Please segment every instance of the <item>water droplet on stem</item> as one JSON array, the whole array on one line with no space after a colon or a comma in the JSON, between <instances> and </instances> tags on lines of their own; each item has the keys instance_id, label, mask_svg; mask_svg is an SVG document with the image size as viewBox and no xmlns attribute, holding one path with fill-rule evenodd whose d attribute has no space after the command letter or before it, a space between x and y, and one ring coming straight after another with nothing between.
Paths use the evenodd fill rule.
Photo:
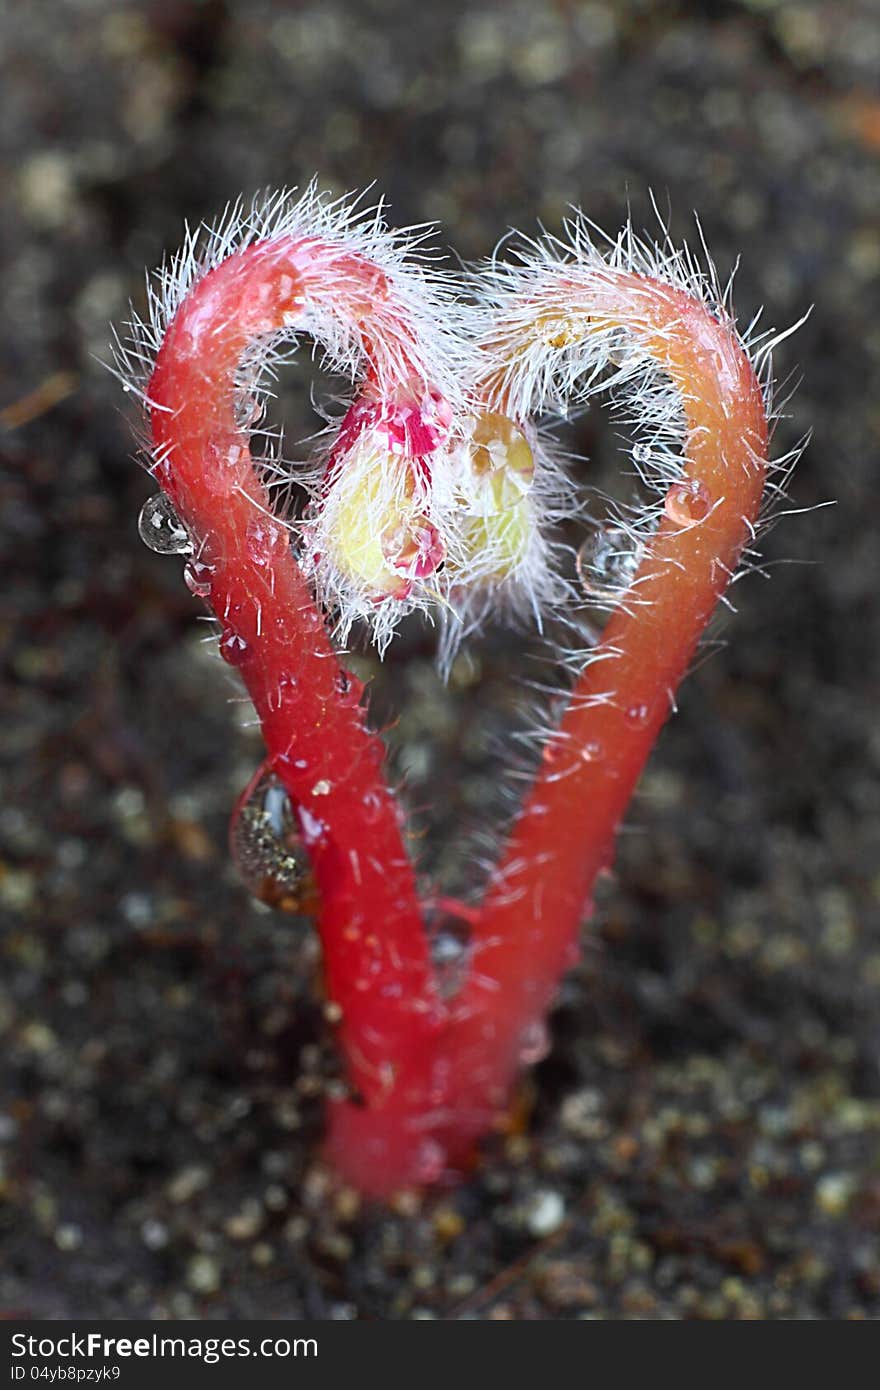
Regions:
<instances>
[{"instance_id":1,"label":"water droplet on stem","mask_svg":"<svg viewBox=\"0 0 880 1390\"><path fill-rule=\"evenodd\" d=\"M220 656L229 664L235 666L241 665L245 658L249 649L247 641L239 634L231 629L226 629L221 636L219 646Z\"/></svg>"},{"instance_id":2,"label":"water droplet on stem","mask_svg":"<svg viewBox=\"0 0 880 1390\"><path fill-rule=\"evenodd\" d=\"M183 575L186 586L195 597L202 598L209 598L212 588L213 566L197 560L188 560L184 567Z\"/></svg>"},{"instance_id":3,"label":"water droplet on stem","mask_svg":"<svg viewBox=\"0 0 880 1390\"><path fill-rule=\"evenodd\" d=\"M642 557L642 547L623 526L615 525L598 526L583 543L577 553L576 560L577 573L584 591L588 597L603 602L616 602L631 585Z\"/></svg>"},{"instance_id":4,"label":"water droplet on stem","mask_svg":"<svg viewBox=\"0 0 880 1390\"><path fill-rule=\"evenodd\" d=\"M153 551L160 554L192 554L194 549L190 535L179 518L171 502L164 493L158 493L146 500L140 512L138 520L138 531L143 542Z\"/></svg>"},{"instance_id":5,"label":"water droplet on stem","mask_svg":"<svg viewBox=\"0 0 880 1390\"><path fill-rule=\"evenodd\" d=\"M702 522L712 511L712 499L708 489L699 479L682 479L671 487L664 500L664 509L669 520L682 529L687 529Z\"/></svg>"},{"instance_id":6,"label":"water droplet on stem","mask_svg":"<svg viewBox=\"0 0 880 1390\"><path fill-rule=\"evenodd\" d=\"M246 551L253 563L261 567L267 567L278 554L289 545L289 533L283 525L271 518L258 515L249 522L246 534Z\"/></svg>"},{"instance_id":7,"label":"water droplet on stem","mask_svg":"<svg viewBox=\"0 0 880 1390\"><path fill-rule=\"evenodd\" d=\"M299 831L290 796L280 779L273 773L266 773L255 781L234 811L230 824L230 848L238 874L249 891L261 901L279 910L292 913L313 913L317 906L317 896L309 858Z\"/></svg>"},{"instance_id":8,"label":"water droplet on stem","mask_svg":"<svg viewBox=\"0 0 880 1390\"><path fill-rule=\"evenodd\" d=\"M631 705L627 708L624 715L626 721L631 727L636 728L642 727L647 723L650 713L650 707L644 703Z\"/></svg>"}]
</instances>

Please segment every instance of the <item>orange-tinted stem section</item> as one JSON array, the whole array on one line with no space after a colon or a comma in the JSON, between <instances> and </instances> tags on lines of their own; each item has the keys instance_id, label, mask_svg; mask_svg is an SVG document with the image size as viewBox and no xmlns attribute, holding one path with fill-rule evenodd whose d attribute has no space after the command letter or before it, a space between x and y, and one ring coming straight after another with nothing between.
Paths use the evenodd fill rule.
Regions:
<instances>
[{"instance_id":1,"label":"orange-tinted stem section","mask_svg":"<svg viewBox=\"0 0 880 1390\"><path fill-rule=\"evenodd\" d=\"M465 1088L490 1100L506 1093L524 1044L547 1011L562 975L576 958L580 926L589 909L596 875L612 863L616 831L698 642L755 526L765 483L768 439L763 390L730 322L714 317L705 305L677 288L642 276L608 271L571 276L559 271L559 306L597 326L624 325L668 374L681 396L687 423L684 478L700 485L711 506L705 519L686 528L664 514L629 590L621 599L574 690L556 733L549 735L542 766L518 816L485 897L474 939L475 967L457 1003L456 1060Z\"/></svg>"}]
</instances>

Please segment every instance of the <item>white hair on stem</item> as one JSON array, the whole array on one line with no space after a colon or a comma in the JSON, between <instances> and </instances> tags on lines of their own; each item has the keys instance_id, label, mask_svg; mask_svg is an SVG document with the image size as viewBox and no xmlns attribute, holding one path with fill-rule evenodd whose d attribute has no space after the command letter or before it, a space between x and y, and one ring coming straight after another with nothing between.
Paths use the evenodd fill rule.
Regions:
<instances>
[{"instance_id":1,"label":"white hair on stem","mask_svg":"<svg viewBox=\"0 0 880 1390\"><path fill-rule=\"evenodd\" d=\"M663 369L626 325L588 325L584 314L578 317L577 288L622 273L644 276L681 291L703 303L714 317L727 324L754 367L771 429L782 408L775 403L771 353L804 319L779 334L759 328L760 313L742 330L738 330L732 307L733 274L723 284L697 225L701 249L699 255L686 244L675 247L660 216L661 236L655 240L638 236L629 220L616 238L608 237L576 211L559 237L546 234L505 243L506 260L495 257L478 268L473 280L481 311L482 379L490 381L489 402L502 403L516 419L539 415L559 420L587 407L600 391L608 396L613 416L628 428L633 469L644 495L631 503L605 498L612 523L627 537L635 557L658 524L666 494L682 474L687 437L685 402ZM769 520L803 445L771 463L763 521ZM564 277L570 298L564 299L559 281ZM629 586L626 572L619 587L621 595Z\"/></svg>"},{"instance_id":2,"label":"white hair on stem","mask_svg":"<svg viewBox=\"0 0 880 1390\"><path fill-rule=\"evenodd\" d=\"M255 339L242 356L234 381L234 411L242 429L260 428L279 371L290 362L304 336L327 368L355 383L363 376L368 348L380 395L391 397L415 375L450 403L453 417L447 440L430 453L430 475L414 477L368 436L359 441L361 478L342 459L327 472L339 421L328 419L305 462L286 462L279 429L259 465L278 517L288 525L341 643L363 622L381 653L402 617L416 609L438 623L440 668L448 672L460 643L493 620L543 627L587 603L604 610L629 590L628 602L639 602L629 582L663 509L663 498L682 473L687 432L683 401L666 374L627 327L577 325L577 307L561 298L559 279L640 273L694 296L737 331L731 308L732 277L723 285L701 239L701 253L673 245L664 224L656 241L635 235L630 221L616 238L608 238L577 212L559 237L522 238L466 279L444 270L425 246L431 227L389 231L381 202L370 208L364 196L332 198L312 183L300 196L286 190L230 205L215 225L187 231L183 247L148 278L146 312L132 315L125 340L115 339L115 369L126 387L146 402L152 367L172 319L190 291L211 269L257 243L292 241L322 248L303 313L278 332ZM633 470L643 494L635 500L604 499L603 517L584 518L617 582L590 597L566 572L571 550L558 539L561 522L586 512L583 493L552 434L553 422L587 407L599 390L608 393L613 414L628 427ZM380 534L390 518L425 518L441 536L445 560L426 575L410 573L405 595L378 594L356 566L340 564L334 534L349 523L360 498L363 532ZM514 552L505 516L486 522L494 502L476 482L469 433L482 412L502 409L513 418L531 449L534 471L519 503L519 535ZM787 333L761 332L756 318L737 335L758 376L771 423L775 417L771 353ZM772 464L762 525L782 513L784 488L800 447ZM370 299L367 344L363 319L364 286L351 257L375 267L386 278L388 294ZM590 658L581 639L558 654L569 671ZM289 500L297 484L309 499L303 516L295 516ZM742 568L758 568L754 530ZM487 363L495 374L486 396Z\"/></svg>"},{"instance_id":3,"label":"white hair on stem","mask_svg":"<svg viewBox=\"0 0 880 1390\"><path fill-rule=\"evenodd\" d=\"M351 295L364 287L338 257L353 255L374 266L388 278L388 300L374 299L371 305L377 337L374 364L382 390L391 390L413 374L404 357L421 373L424 381L456 399L459 395L461 335L456 333L453 312L459 297L454 278L435 263L437 256L424 245L434 232L433 224L391 230L385 221L383 200L370 207L364 193L333 198L313 180L300 194L296 189L273 191L231 203L217 221L194 229L187 226L183 246L147 277L145 314L133 312L125 339L117 341L115 363L118 374L129 388L145 388L171 320L191 290L210 270L257 243L305 241L337 253L326 265L334 280L315 304L306 303L303 321L266 341L256 341L244 356L237 385L242 394L250 383L259 403L266 388L264 380L291 355L283 347L299 335L311 336L319 344L332 371L354 380L362 370L365 353L361 314L351 313Z\"/></svg>"},{"instance_id":4,"label":"white hair on stem","mask_svg":"<svg viewBox=\"0 0 880 1390\"><path fill-rule=\"evenodd\" d=\"M683 473L688 436L684 399L664 370L627 326L587 324L576 308L577 286L620 273L642 275L680 290L704 304L712 315L728 325L751 363L761 390L771 434L785 402L778 401L772 370L772 350L804 321L780 333L759 329L760 311L743 330L738 330L732 307L733 274L722 284L697 223L701 252L673 244L655 204L662 235L654 240L636 235L630 220L615 239L605 235L577 210L566 223L562 235L504 241L505 260L497 254L474 272L473 283L480 310L481 380L491 405L508 410L517 419L542 416L548 428L588 407L599 392L607 395L613 416L627 428L633 472L641 494L628 501L576 486L563 452L550 449L546 456L557 477L547 485L561 501L555 520L577 517L589 530L582 552L594 553L595 567L573 591L569 585L566 606L556 608L554 616L568 631L556 632L556 658L569 678L576 679L590 661L607 654L597 644L600 633L583 627L584 611L639 603L638 584L632 582L646 546L663 515L665 496ZM733 579L760 566L755 543L760 531L778 518L788 480L804 446L805 441L770 463L760 523L749 527L749 541ZM524 741L542 743L549 733L546 718ZM560 283L563 278L576 292L565 299ZM588 493L600 503L598 508L585 505Z\"/></svg>"}]
</instances>

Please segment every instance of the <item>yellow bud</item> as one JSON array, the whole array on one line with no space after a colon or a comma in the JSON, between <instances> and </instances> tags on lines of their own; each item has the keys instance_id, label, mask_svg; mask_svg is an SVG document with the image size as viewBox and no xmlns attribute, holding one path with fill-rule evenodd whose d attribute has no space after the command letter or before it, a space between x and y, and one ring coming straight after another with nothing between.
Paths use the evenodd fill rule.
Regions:
<instances>
[{"instance_id":1,"label":"yellow bud","mask_svg":"<svg viewBox=\"0 0 880 1390\"><path fill-rule=\"evenodd\" d=\"M525 555L533 528L531 501L529 495L534 476L534 461L531 448L522 431L506 416L488 411L474 420L466 447L469 476L465 484L467 517L462 526L462 539L465 558L463 568L470 562L488 564L491 577L502 580L512 574Z\"/></svg>"},{"instance_id":2,"label":"yellow bud","mask_svg":"<svg viewBox=\"0 0 880 1390\"><path fill-rule=\"evenodd\" d=\"M381 446L370 432L366 432L342 461L325 499L320 523L325 552L335 568L359 590L372 599L405 598L410 592L413 580L433 572L442 558L442 547L434 527L421 509L410 465Z\"/></svg>"}]
</instances>

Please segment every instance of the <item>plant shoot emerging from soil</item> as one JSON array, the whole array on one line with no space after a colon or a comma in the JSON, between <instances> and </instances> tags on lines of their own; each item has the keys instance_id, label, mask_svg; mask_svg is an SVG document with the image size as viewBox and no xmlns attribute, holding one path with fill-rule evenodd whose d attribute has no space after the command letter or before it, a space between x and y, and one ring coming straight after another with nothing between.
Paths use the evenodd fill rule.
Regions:
<instances>
[{"instance_id":1,"label":"plant shoot emerging from soil","mask_svg":"<svg viewBox=\"0 0 880 1390\"><path fill-rule=\"evenodd\" d=\"M247 883L269 902L312 914L321 937L327 995L352 1095L331 1105L327 1148L344 1178L371 1195L448 1179L467 1168L477 1140L500 1122L520 1068L543 1051L547 1013L562 975L574 961L597 874L611 864L617 827L705 626L756 538L764 495L775 495L792 459L767 467L771 337L737 332L726 291L686 250L640 241L629 228L601 250L579 217L562 240L523 241L510 259L455 279L421 253L419 233L396 234L352 201L332 202L312 190L235 209L207 236L195 237L148 283L149 309L117 347L118 373L145 401L150 469L161 491L143 510L140 532L152 547L185 556L185 582L218 619L220 655L241 675L261 723L267 756L234 813L231 840ZM432 962L427 911L406 846L402 808L385 783L383 741L367 727L361 682L345 665L345 643L361 627L382 653L402 617L416 609L437 621L441 665L487 620L567 624L573 643L558 655L567 694L541 733L542 757L477 903L451 905L469 933L459 987L445 990ZM573 564L558 528L585 504L545 425L547 418L583 407L601 389L631 425L633 460L647 499L594 523ZM297 512L287 504L292 469L251 455L251 438L274 374L302 337L352 382L351 398L308 464L294 470L308 503ZM587 648L574 614L587 603L609 613L602 637Z\"/></svg>"}]
</instances>

